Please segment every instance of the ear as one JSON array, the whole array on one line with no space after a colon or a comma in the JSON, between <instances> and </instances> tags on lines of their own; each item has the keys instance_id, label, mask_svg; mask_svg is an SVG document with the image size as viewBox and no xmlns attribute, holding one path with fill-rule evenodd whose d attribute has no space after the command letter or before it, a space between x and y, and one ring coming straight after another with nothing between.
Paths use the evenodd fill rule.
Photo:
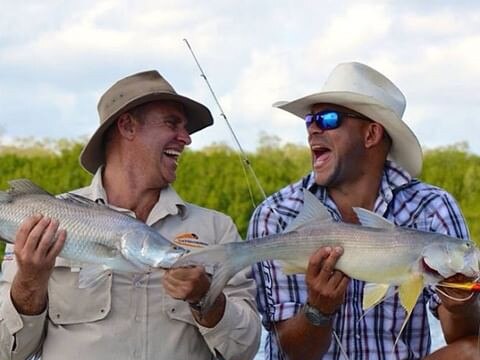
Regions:
<instances>
[{"instance_id":1,"label":"ear","mask_svg":"<svg viewBox=\"0 0 480 360\"><path fill-rule=\"evenodd\" d=\"M127 112L128 113L123 113L118 119L116 123L117 128L121 136L131 141L134 137L137 129L138 123L131 115L131 114Z\"/></svg>"},{"instance_id":2,"label":"ear","mask_svg":"<svg viewBox=\"0 0 480 360\"><path fill-rule=\"evenodd\" d=\"M383 126L378 123L374 122L370 122L366 128L365 137L365 146L367 149L373 147L377 145L382 141L384 134L385 130L384 130Z\"/></svg>"}]
</instances>

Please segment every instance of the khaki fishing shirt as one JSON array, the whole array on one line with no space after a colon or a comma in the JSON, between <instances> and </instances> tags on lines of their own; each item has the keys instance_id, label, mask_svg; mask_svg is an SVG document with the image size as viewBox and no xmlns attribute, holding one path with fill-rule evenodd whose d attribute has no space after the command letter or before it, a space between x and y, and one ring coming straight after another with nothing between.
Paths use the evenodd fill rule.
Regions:
<instances>
[{"instance_id":1,"label":"khaki fishing shirt","mask_svg":"<svg viewBox=\"0 0 480 360\"><path fill-rule=\"evenodd\" d=\"M236 275L224 290L227 300L224 316L214 328L203 327L195 321L186 302L175 300L165 293L161 283L163 274L161 270L146 274L109 273L91 288L79 289L78 284L79 265L58 257L49 285L47 310L38 316L25 316L18 313L12 303L10 295L10 286L17 269L11 246L8 246L2 266L2 276L0 282L0 359L25 359L37 350L41 352L42 360L127 359L159 360L216 359L215 354L220 354L219 359L252 359L256 354L260 339L260 323L255 304L255 287L246 270ZM201 242L222 243L241 240L232 220L223 214L184 202L172 188L168 187L161 192L161 196L148 217L147 224L158 230L165 238L174 239L180 234L191 233ZM90 186L74 192L98 202L106 202L106 195L102 186L100 170L95 176ZM134 216L130 211L117 209Z\"/></svg>"}]
</instances>

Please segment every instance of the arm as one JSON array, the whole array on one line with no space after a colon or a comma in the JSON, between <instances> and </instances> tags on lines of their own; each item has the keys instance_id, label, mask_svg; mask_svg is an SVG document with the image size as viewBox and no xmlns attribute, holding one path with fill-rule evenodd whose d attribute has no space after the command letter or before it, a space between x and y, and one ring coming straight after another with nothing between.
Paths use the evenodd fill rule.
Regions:
<instances>
[{"instance_id":1,"label":"arm","mask_svg":"<svg viewBox=\"0 0 480 360\"><path fill-rule=\"evenodd\" d=\"M455 301L439 293L441 303L438 308L438 314L445 337L446 343L451 343L465 337L472 336L477 336L480 326L480 304L478 294L474 294L471 298L469 298L470 294L469 292L443 288L442 290L452 297L460 299L469 299L465 301ZM464 278L464 282L470 280Z\"/></svg>"},{"instance_id":2,"label":"arm","mask_svg":"<svg viewBox=\"0 0 480 360\"><path fill-rule=\"evenodd\" d=\"M480 327L480 307L478 295L474 295L469 301L456 301L451 299L438 292L440 303L438 307L438 315L447 343L451 343L461 338L473 335L478 335L478 330ZM468 239L469 235L467 226L461 211L453 198L448 194L444 194L439 204L436 205L436 211L433 218L432 227L433 231L442 233L459 238ZM452 297L462 299L466 298L471 294L468 292L443 288L442 290ZM457 280L462 281L462 279Z\"/></svg>"},{"instance_id":3,"label":"arm","mask_svg":"<svg viewBox=\"0 0 480 360\"><path fill-rule=\"evenodd\" d=\"M13 278L11 284L3 277L1 285L0 316L2 320L0 324L0 340L1 344L0 353L5 359L24 359L38 348L44 333L47 301L48 281L57 256L61 250L66 236L65 231L58 231L58 222L39 216L33 216L24 221L17 232L14 248L16 263L4 264L4 270L10 273ZM15 272L14 276L11 272Z\"/></svg>"},{"instance_id":4,"label":"arm","mask_svg":"<svg viewBox=\"0 0 480 360\"><path fill-rule=\"evenodd\" d=\"M349 278L339 271L334 271L334 267L342 253L342 249L338 248L332 249L328 247L321 248L310 257L305 279L307 287L308 295L307 302L323 314L327 315L334 314L340 307L344 300L345 295L349 282ZM289 359L317 359L328 351L331 342L332 334L332 323L322 326L317 326L313 325L308 321L303 312L301 312L291 318L277 323L277 328L282 349L287 354Z\"/></svg>"},{"instance_id":5,"label":"arm","mask_svg":"<svg viewBox=\"0 0 480 360\"><path fill-rule=\"evenodd\" d=\"M255 307L255 285L249 274L249 270L243 270L233 277L211 307L208 312L201 312L191 309L200 331L213 354L219 353L226 359L253 359L258 349L261 330L259 317ZM191 268L178 268L167 271L163 279L165 290L174 298L184 300L190 303L197 303L207 292L210 285L210 280L203 267L193 267ZM220 239L218 243L225 243L235 241L242 241L231 219L222 215L215 218L215 227Z\"/></svg>"}]
</instances>

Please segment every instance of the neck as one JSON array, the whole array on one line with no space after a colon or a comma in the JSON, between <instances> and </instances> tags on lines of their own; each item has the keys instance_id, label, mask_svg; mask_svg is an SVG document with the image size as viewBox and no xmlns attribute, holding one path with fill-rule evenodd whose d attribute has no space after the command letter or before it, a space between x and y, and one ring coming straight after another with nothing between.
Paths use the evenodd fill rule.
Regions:
<instances>
[{"instance_id":1,"label":"neck","mask_svg":"<svg viewBox=\"0 0 480 360\"><path fill-rule=\"evenodd\" d=\"M358 178L355 181L327 187L328 193L335 203L342 217L343 221L351 223L358 223L357 217L353 210L353 207L361 207L369 210L373 210L378 193L382 177L383 167L381 172L370 172Z\"/></svg>"},{"instance_id":2,"label":"neck","mask_svg":"<svg viewBox=\"0 0 480 360\"><path fill-rule=\"evenodd\" d=\"M146 222L147 218L160 196L161 188L150 186L146 178L138 174L142 172L130 170L128 166L121 166L119 167L109 163L105 167L103 172L102 181L110 204L133 211L139 220Z\"/></svg>"}]
</instances>

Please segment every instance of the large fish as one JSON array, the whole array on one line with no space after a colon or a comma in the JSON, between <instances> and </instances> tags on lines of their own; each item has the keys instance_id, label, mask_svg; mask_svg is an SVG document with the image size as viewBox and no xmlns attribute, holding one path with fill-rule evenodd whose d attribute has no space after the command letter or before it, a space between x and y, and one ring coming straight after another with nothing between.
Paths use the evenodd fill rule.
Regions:
<instances>
[{"instance_id":1,"label":"large fish","mask_svg":"<svg viewBox=\"0 0 480 360\"><path fill-rule=\"evenodd\" d=\"M216 267L209 292L204 301L207 307L217 297L230 278L240 270L259 261L272 260L281 260L283 264L283 271L288 274L305 272L310 255L321 246L342 246L344 252L335 267L350 277L368 282L364 292L363 306L365 310L381 301L392 286L398 286L400 301L407 313L408 318L423 288L429 284L435 284L446 278L459 273L471 277L477 276L479 269L478 251L474 243L440 234L399 227L380 216L367 210L359 208L354 209L362 225L335 222L323 204L308 191L305 191L304 206L298 216L282 233L242 242L212 246L184 256L175 263L173 267L195 265L212 265Z\"/></svg>"},{"instance_id":2,"label":"large fish","mask_svg":"<svg viewBox=\"0 0 480 360\"><path fill-rule=\"evenodd\" d=\"M80 273L80 286L87 287L101 275L101 269L109 269L125 272L146 272L154 268L169 268L186 250L177 246L173 246L171 242L141 221L75 194L67 194L62 198L55 197L30 181L25 179L9 181L11 188L7 191L0 191L0 238L10 243L14 243L16 233L21 223L26 217L36 214L41 214L58 220L61 228L65 229L67 233L66 241L59 256L73 261L88 264Z\"/></svg>"}]
</instances>

